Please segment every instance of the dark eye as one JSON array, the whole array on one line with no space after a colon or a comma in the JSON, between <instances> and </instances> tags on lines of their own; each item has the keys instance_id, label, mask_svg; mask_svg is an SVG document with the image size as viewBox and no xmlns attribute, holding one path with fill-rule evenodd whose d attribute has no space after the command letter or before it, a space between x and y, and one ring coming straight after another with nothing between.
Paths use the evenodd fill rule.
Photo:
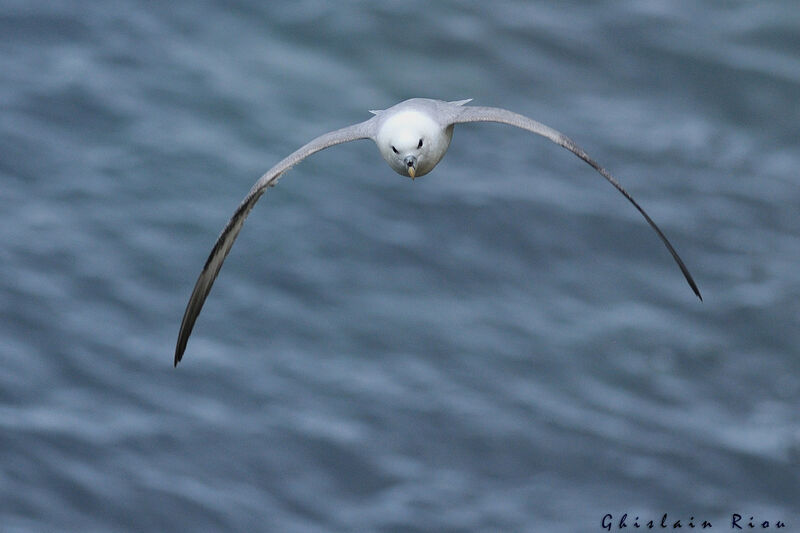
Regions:
<instances>
[{"instance_id":1,"label":"dark eye","mask_svg":"<svg viewBox=\"0 0 800 533\"><path fill-rule=\"evenodd\" d=\"M391 146L392 149L395 154L399 154L398 153L397 149L393 146Z\"/></svg>"},{"instance_id":2,"label":"dark eye","mask_svg":"<svg viewBox=\"0 0 800 533\"><path fill-rule=\"evenodd\" d=\"M418 149L422 147L423 143L423 141L424 140L420 139L417 147Z\"/></svg>"}]
</instances>

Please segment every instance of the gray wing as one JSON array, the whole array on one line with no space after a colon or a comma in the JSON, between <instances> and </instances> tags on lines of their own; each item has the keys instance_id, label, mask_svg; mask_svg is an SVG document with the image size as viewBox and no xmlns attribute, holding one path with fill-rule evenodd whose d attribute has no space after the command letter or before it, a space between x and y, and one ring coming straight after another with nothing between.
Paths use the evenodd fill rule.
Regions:
<instances>
[{"instance_id":1,"label":"gray wing","mask_svg":"<svg viewBox=\"0 0 800 533\"><path fill-rule=\"evenodd\" d=\"M590 157L578 146L572 140L561 133L547 126L522 115L501 108L474 106L467 106L454 109L451 120L452 124L474 122L498 122L518 127L544 137L565 148L594 168L631 202L655 231L671 254L695 294L702 302L702 296L693 278L680 257L665 235L645 211L611 174Z\"/></svg>"},{"instance_id":2,"label":"gray wing","mask_svg":"<svg viewBox=\"0 0 800 533\"><path fill-rule=\"evenodd\" d=\"M374 120L370 120L324 134L311 141L287 157L261 176L240 204L218 238L197 280L183 316L176 347L174 366L181 360L196 320L222 265L252 208L268 187L274 186L283 173L307 157L321 150L339 144L360 139L374 139Z\"/></svg>"}]
</instances>

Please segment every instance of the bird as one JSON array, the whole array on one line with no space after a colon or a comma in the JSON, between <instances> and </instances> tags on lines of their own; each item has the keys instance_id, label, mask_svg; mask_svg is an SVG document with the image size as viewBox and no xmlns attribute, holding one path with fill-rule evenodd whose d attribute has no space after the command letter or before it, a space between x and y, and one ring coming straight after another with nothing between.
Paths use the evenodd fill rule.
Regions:
<instances>
[{"instance_id":1,"label":"bird","mask_svg":"<svg viewBox=\"0 0 800 533\"><path fill-rule=\"evenodd\" d=\"M667 248L695 295L702 301L702 295L688 269L666 236L646 212L607 170L600 165L572 140L560 132L528 117L503 108L467 105L473 99L449 101L422 98L411 98L383 110L370 110L372 117L364 121L320 135L298 149L279 162L260 177L239 205L219 236L197 280L184 312L177 341L174 359L174 367L181 361L189 338L198 316L221 267L252 208L267 189L273 186L286 171L313 154L327 148L352 141L368 139L374 141L382 157L394 171L413 180L432 171L446 153L451 141L455 124L494 122L513 126L541 136L566 149L595 169L637 209Z\"/></svg>"}]
</instances>

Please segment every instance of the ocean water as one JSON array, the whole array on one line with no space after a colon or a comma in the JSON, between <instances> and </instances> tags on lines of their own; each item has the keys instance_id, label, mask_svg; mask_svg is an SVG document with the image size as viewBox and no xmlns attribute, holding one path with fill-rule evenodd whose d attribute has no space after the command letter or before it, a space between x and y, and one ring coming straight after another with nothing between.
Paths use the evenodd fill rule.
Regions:
<instances>
[{"instance_id":1,"label":"ocean water","mask_svg":"<svg viewBox=\"0 0 800 533\"><path fill-rule=\"evenodd\" d=\"M794 2L403 2L177 2L0 1L0 531L110 531L441 532L602 531L604 515L635 521L713 523L714 530L729 529L732 515L800 530L800 136L800 12ZM192 286L219 232L259 174L319 133L366 119L368 112L417 95L506 107L564 131L619 179L667 233L697 280L705 301L697 301L657 237L633 208L592 169L558 146L519 130L491 123L458 126L448 155L431 174L412 182L389 169L369 140L322 151L289 172L256 206L220 274L177 370L171 365L178 328Z\"/></svg>"}]
</instances>

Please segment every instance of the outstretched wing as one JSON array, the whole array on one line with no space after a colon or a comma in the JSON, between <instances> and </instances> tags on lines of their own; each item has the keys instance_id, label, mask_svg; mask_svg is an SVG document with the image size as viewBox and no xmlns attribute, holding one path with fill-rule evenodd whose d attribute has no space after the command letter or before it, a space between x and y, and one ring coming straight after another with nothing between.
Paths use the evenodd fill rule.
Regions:
<instances>
[{"instance_id":1,"label":"outstretched wing","mask_svg":"<svg viewBox=\"0 0 800 533\"><path fill-rule=\"evenodd\" d=\"M590 157L578 146L572 140L561 133L547 126L522 115L500 108L476 106L466 106L458 109L451 120L453 124L473 122L498 122L518 127L544 137L565 148L590 165L614 186L618 191L624 195L641 214L658 235L680 268L686 280L698 298L702 301L702 296L692 276L674 248L661 230L644 210L611 174Z\"/></svg>"},{"instance_id":2,"label":"outstretched wing","mask_svg":"<svg viewBox=\"0 0 800 533\"><path fill-rule=\"evenodd\" d=\"M174 363L175 367L182 358L187 342L197 318L222 265L252 208L268 187L274 186L283 173L312 154L329 147L354 140L374 138L374 120L370 120L321 135L305 145L284 159L263 175L255 184L240 204L218 238L197 280L183 316L176 347Z\"/></svg>"}]
</instances>

